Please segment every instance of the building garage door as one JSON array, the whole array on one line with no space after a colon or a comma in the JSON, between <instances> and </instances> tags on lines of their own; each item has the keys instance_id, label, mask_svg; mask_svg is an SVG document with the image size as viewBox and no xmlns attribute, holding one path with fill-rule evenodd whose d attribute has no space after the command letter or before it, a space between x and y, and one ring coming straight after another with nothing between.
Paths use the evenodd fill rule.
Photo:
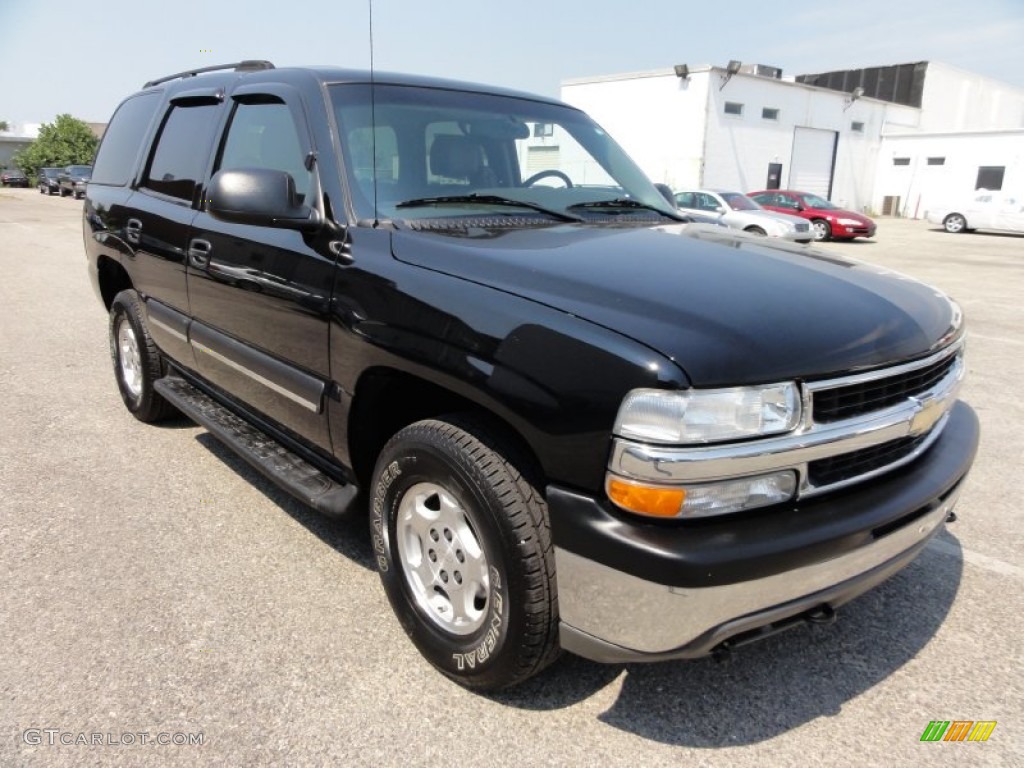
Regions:
<instances>
[{"instance_id":1,"label":"building garage door","mask_svg":"<svg viewBox=\"0 0 1024 768\"><path fill-rule=\"evenodd\" d=\"M560 158L559 146L532 146L528 148L528 152L525 173L527 177L541 171L559 168Z\"/></svg>"},{"instance_id":2,"label":"building garage door","mask_svg":"<svg viewBox=\"0 0 1024 768\"><path fill-rule=\"evenodd\" d=\"M819 195L828 199L831 195L835 156L838 134L834 131L800 127L795 127L792 158L790 166L789 188Z\"/></svg>"}]
</instances>

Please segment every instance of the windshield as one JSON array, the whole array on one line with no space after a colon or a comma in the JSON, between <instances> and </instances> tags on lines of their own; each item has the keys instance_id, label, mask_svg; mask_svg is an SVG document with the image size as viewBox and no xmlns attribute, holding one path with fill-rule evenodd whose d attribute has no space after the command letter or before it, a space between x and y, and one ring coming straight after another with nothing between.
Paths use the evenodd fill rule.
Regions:
<instances>
[{"instance_id":1,"label":"windshield","mask_svg":"<svg viewBox=\"0 0 1024 768\"><path fill-rule=\"evenodd\" d=\"M755 210L762 210L761 206L756 202L747 196L740 193L730 192L720 192L719 194L726 202L731 209L736 211Z\"/></svg>"},{"instance_id":2,"label":"windshield","mask_svg":"<svg viewBox=\"0 0 1024 768\"><path fill-rule=\"evenodd\" d=\"M91 177L92 170L91 166L70 166L68 169L68 174L74 176L81 176L87 178Z\"/></svg>"},{"instance_id":3,"label":"windshield","mask_svg":"<svg viewBox=\"0 0 1024 768\"><path fill-rule=\"evenodd\" d=\"M837 209L837 206L825 199L816 195L810 194L805 194L803 197L805 207L829 210L830 209Z\"/></svg>"},{"instance_id":4,"label":"windshield","mask_svg":"<svg viewBox=\"0 0 1024 768\"><path fill-rule=\"evenodd\" d=\"M602 218L619 215L657 217L661 214L677 218L674 209L618 145L584 113L566 106L495 94L412 86L376 85L371 108L370 86L363 84L333 85L330 90L355 209L360 219L406 219L460 216L525 216L567 220ZM609 204L581 209L572 206L605 202Z\"/></svg>"}]
</instances>

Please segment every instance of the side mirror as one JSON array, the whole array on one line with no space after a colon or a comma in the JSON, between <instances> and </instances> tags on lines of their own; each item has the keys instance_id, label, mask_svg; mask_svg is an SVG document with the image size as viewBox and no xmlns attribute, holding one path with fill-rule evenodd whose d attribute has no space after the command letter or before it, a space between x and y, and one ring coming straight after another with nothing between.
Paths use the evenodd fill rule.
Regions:
<instances>
[{"instance_id":1,"label":"side mirror","mask_svg":"<svg viewBox=\"0 0 1024 768\"><path fill-rule=\"evenodd\" d=\"M713 211L719 214L723 214L726 212L726 208L722 206L716 206Z\"/></svg>"},{"instance_id":2,"label":"side mirror","mask_svg":"<svg viewBox=\"0 0 1024 768\"><path fill-rule=\"evenodd\" d=\"M207 191L207 209L213 217L224 221L305 231L315 230L322 224L318 211L298 201L292 176L282 170L249 168L218 171L212 178Z\"/></svg>"}]
</instances>

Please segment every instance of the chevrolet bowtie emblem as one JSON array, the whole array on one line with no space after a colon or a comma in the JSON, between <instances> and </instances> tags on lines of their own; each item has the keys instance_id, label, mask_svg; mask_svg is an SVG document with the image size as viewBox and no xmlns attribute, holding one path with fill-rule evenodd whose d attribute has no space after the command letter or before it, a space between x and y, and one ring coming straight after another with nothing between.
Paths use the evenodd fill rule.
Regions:
<instances>
[{"instance_id":1,"label":"chevrolet bowtie emblem","mask_svg":"<svg viewBox=\"0 0 1024 768\"><path fill-rule=\"evenodd\" d=\"M912 436L923 434L930 430L934 425L945 413L944 400L937 398L924 401L914 398L910 398L918 404L918 409L910 422L909 433Z\"/></svg>"}]
</instances>

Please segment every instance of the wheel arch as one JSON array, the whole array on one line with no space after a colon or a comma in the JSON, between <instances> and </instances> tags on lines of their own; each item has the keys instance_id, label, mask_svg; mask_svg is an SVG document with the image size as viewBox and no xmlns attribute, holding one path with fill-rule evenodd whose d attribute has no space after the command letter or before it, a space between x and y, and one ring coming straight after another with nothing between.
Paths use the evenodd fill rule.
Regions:
<instances>
[{"instance_id":1,"label":"wheel arch","mask_svg":"<svg viewBox=\"0 0 1024 768\"><path fill-rule=\"evenodd\" d=\"M352 468L361 487L369 488L376 460L388 440L402 428L421 420L458 416L453 421L459 426L475 433L486 444L488 436L494 437L513 450L515 455L505 457L517 465L520 472L539 483L538 489L543 491L543 469L537 454L520 431L485 405L411 373L392 368L378 367L364 372L358 382L348 416L347 438Z\"/></svg>"},{"instance_id":2,"label":"wheel arch","mask_svg":"<svg viewBox=\"0 0 1024 768\"><path fill-rule=\"evenodd\" d=\"M105 308L109 311L112 305L114 298L120 291L134 288L130 277L122 265L114 259L102 255L97 261L96 269L97 275L97 283L101 299Z\"/></svg>"}]
</instances>

